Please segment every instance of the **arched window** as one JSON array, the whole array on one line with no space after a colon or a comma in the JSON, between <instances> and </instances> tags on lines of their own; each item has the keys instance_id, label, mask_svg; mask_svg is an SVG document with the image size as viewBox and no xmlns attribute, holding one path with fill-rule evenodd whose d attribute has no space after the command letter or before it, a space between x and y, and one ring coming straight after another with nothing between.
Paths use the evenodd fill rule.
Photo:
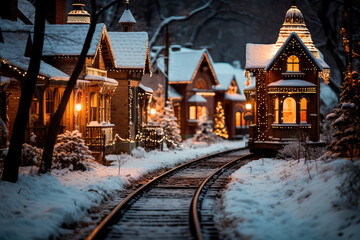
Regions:
<instances>
[{"instance_id":1,"label":"arched window","mask_svg":"<svg viewBox=\"0 0 360 240\"><path fill-rule=\"evenodd\" d=\"M274 123L279 123L279 99L277 98L275 98L274 105Z\"/></svg>"},{"instance_id":2,"label":"arched window","mask_svg":"<svg viewBox=\"0 0 360 240\"><path fill-rule=\"evenodd\" d=\"M93 93L90 94L90 121L97 121L98 111L98 98L97 94L93 92Z\"/></svg>"},{"instance_id":3,"label":"arched window","mask_svg":"<svg viewBox=\"0 0 360 240\"><path fill-rule=\"evenodd\" d=\"M205 80L201 78L200 78L198 79L197 79L194 85L194 88L199 89L207 89L207 84Z\"/></svg>"},{"instance_id":4,"label":"arched window","mask_svg":"<svg viewBox=\"0 0 360 240\"><path fill-rule=\"evenodd\" d=\"M299 58L297 56L293 55L292 54L289 58L288 56L287 63L287 71L289 71L298 72L299 70Z\"/></svg>"},{"instance_id":5,"label":"arched window","mask_svg":"<svg viewBox=\"0 0 360 240\"><path fill-rule=\"evenodd\" d=\"M283 105L283 123L296 123L296 102L293 98L289 97L285 99Z\"/></svg>"},{"instance_id":6,"label":"arched window","mask_svg":"<svg viewBox=\"0 0 360 240\"><path fill-rule=\"evenodd\" d=\"M236 120L236 127L239 128L241 127L241 122L242 118L241 120L242 115L241 117L241 112L236 112L235 116Z\"/></svg>"},{"instance_id":7,"label":"arched window","mask_svg":"<svg viewBox=\"0 0 360 240\"><path fill-rule=\"evenodd\" d=\"M58 89L55 89L53 94L54 98L54 111L57 110L57 109L59 105L61 100L60 95Z\"/></svg>"},{"instance_id":8,"label":"arched window","mask_svg":"<svg viewBox=\"0 0 360 240\"><path fill-rule=\"evenodd\" d=\"M307 100L304 98L302 98L300 104L300 121L306 123L307 121Z\"/></svg>"}]
</instances>

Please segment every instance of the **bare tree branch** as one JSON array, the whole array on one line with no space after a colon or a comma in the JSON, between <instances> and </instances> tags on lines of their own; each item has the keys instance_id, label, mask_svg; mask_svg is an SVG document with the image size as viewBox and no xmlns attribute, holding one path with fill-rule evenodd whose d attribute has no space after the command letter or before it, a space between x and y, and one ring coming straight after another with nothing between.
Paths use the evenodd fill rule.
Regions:
<instances>
[{"instance_id":1,"label":"bare tree branch","mask_svg":"<svg viewBox=\"0 0 360 240\"><path fill-rule=\"evenodd\" d=\"M149 42L150 50L155 43L158 38L161 31L165 26L173 22L178 21L184 21L201 12L210 7L210 6L213 1L214 0L210 0L200 7L193 10L187 15L183 16L172 16L164 19L159 25L154 32Z\"/></svg>"}]
</instances>

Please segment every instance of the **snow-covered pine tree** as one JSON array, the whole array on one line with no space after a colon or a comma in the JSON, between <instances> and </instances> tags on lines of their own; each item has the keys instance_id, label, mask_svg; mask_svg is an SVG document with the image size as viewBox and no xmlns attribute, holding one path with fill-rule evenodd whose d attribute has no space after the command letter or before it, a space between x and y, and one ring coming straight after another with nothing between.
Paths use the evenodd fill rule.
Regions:
<instances>
[{"instance_id":1,"label":"snow-covered pine tree","mask_svg":"<svg viewBox=\"0 0 360 240\"><path fill-rule=\"evenodd\" d=\"M166 137L165 141L167 145L168 148L171 148L180 147L182 139L180 135L180 130L177 121L177 119L174 114L173 105L171 101L167 101L166 103L166 107L164 108L164 112L163 117L161 121L160 126L163 130L165 138Z\"/></svg>"},{"instance_id":2,"label":"snow-covered pine tree","mask_svg":"<svg viewBox=\"0 0 360 240\"><path fill-rule=\"evenodd\" d=\"M162 120L164 116L164 97L163 86L160 84L158 84L158 90L156 90L153 94L152 101L150 105L150 107L155 109L155 113L154 114L150 114L148 115L149 117L148 121L150 125L159 125Z\"/></svg>"},{"instance_id":3,"label":"snow-covered pine tree","mask_svg":"<svg viewBox=\"0 0 360 240\"><path fill-rule=\"evenodd\" d=\"M355 157L359 157L360 155L360 85L360 80L357 72L354 71L346 76L342 85L343 92L340 95L340 102L337 108L334 109L334 112L328 115L327 119L332 121L332 125L335 131L333 137L335 138L330 145L330 148L333 153L336 153L341 156L348 157L352 160Z\"/></svg>"},{"instance_id":4,"label":"snow-covered pine tree","mask_svg":"<svg viewBox=\"0 0 360 240\"><path fill-rule=\"evenodd\" d=\"M202 109L202 114L199 119L199 124L195 134L194 134L193 138L193 142L205 142L208 144L210 144L216 142L217 138L217 136L213 131L213 122L207 118L208 114L206 107Z\"/></svg>"},{"instance_id":5,"label":"snow-covered pine tree","mask_svg":"<svg viewBox=\"0 0 360 240\"><path fill-rule=\"evenodd\" d=\"M215 115L215 120L214 133L219 136L226 139L228 138L228 133L225 124L225 117L224 110L220 101L217 102L217 103Z\"/></svg>"}]
</instances>

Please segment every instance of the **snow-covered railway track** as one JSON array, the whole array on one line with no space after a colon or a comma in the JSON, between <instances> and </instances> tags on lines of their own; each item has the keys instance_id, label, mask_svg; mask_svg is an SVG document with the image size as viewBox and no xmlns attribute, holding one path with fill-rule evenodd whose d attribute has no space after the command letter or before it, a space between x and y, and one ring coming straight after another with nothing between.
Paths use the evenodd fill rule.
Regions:
<instances>
[{"instance_id":1,"label":"snow-covered railway track","mask_svg":"<svg viewBox=\"0 0 360 240\"><path fill-rule=\"evenodd\" d=\"M142 186L128 196L118 205L114 209L95 229L86 239L111 239L115 238L128 239L191 239L196 238L192 220L190 221L192 200L197 190L202 184L212 173L235 160L239 161L244 158L249 157L249 151L243 148L222 152L197 159L174 168L155 178Z\"/></svg>"}]
</instances>

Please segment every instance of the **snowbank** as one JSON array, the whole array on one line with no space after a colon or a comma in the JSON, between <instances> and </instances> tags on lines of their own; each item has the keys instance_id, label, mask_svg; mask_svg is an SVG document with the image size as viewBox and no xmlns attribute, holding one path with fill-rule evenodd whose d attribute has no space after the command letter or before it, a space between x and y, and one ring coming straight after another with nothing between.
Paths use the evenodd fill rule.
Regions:
<instances>
[{"instance_id":1,"label":"snowbank","mask_svg":"<svg viewBox=\"0 0 360 240\"><path fill-rule=\"evenodd\" d=\"M297 239L360 239L360 207L348 206L346 200L340 196L338 188L346 175L343 170L346 164L353 164L349 160L339 159L327 163L317 160L318 172L314 162L309 164L311 179L310 181L306 165L302 162L277 160L273 159L260 159L246 165L231 175L231 182L223 193L222 200L223 211L217 215L223 238L234 239L244 235L246 239Z\"/></svg>"},{"instance_id":2,"label":"snowbank","mask_svg":"<svg viewBox=\"0 0 360 240\"><path fill-rule=\"evenodd\" d=\"M108 167L100 165L94 162L89 164L91 171L82 172L78 171L72 172L67 169L55 170L50 174L38 176L36 167L21 167L18 183L12 183L0 181L0 239L47 239L51 236L57 236L61 233L60 226L65 223L70 223L78 220L86 215L86 211L95 205L99 204L104 197L110 195L113 191L123 189L132 180L136 180L145 174L158 169L171 166L202 156L220 151L245 146L244 141L238 142L225 141L201 148L190 148L188 144L181 150L177 150L164 152L154 151L146 153L143 149L134 150L132 154L112 155L107 156L108 160L115 160L113 166ZM119 160L121 163L119 176Z\"/></svg>"}]
</instances>

